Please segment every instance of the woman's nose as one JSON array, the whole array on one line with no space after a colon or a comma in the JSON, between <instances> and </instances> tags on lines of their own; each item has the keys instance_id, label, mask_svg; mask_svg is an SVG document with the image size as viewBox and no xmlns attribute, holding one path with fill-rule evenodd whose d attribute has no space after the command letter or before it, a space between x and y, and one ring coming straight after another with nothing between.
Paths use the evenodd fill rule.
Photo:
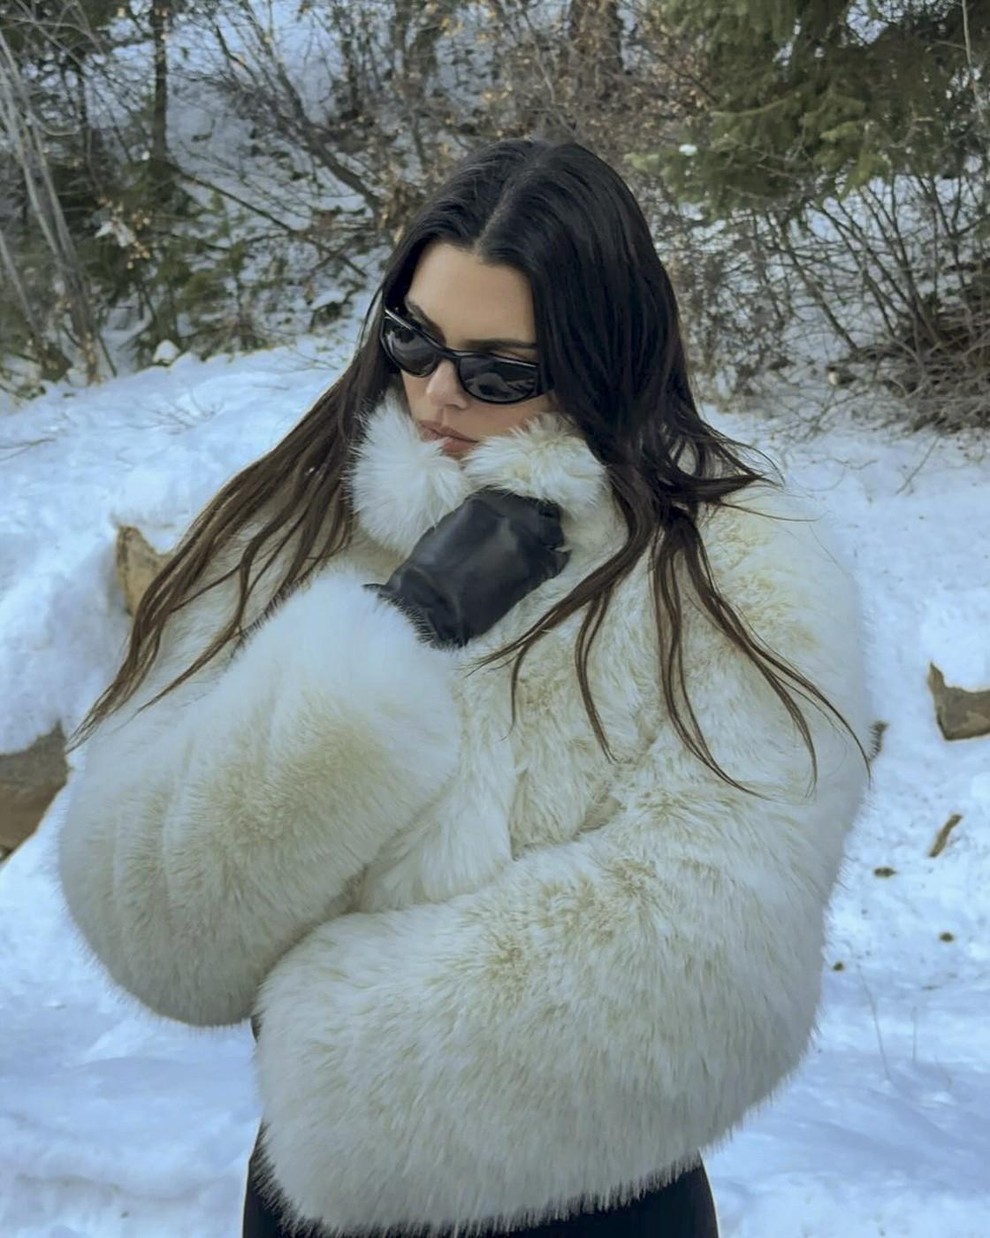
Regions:
<instances>
[{"instance_id":1,"label":"woman's nose","mask_svg":"<svg viewBox=\"0 0 990 1238\"><path fill-rule=\"evenodd\" d=\"M427 395L438 404L467 403L467 397L460 385L453 361L443 358L429 378L426 389Z\"/></svg>"}]
</instances>

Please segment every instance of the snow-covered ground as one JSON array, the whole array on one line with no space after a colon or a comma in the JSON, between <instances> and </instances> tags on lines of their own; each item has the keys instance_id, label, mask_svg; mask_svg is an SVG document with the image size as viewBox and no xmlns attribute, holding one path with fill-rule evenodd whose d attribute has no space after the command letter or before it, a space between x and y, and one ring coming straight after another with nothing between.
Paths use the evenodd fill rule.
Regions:
<instances>
[{"instance_id":1,"label":"snow-covered ground","mask_svg":"<svg viewBox=\"0 0 990 1238\"><path fill-rule=\"evenodd\" d=\"M988 1238L990 1226L990 737L948 744L937 729L925 678L931 659L957 687L990 688L990 461L976 445L870 430L840 411L822 437L799 443L778 421L708 411L715 425L776 455L795 483L824 501L857 568L872 623L877 716L889 724L874 768L875 798L853 835L833 914L818 1043L789 1087L723 1147L706 1155L724 1238ZM0 870L0 1234L24 1238L237 1238L246 1161L258 1118L248 1029L207 1032L156 1019L109 986L75 941L54 878L54 843L67 794L62 791L39 830ZM306 340L294 348L204 363L188 357L87 391L58 388L0 421L0 752L22 749L60 720L68 733L113 673L129 626L112 577L115 525L133 523L164 549L223 481L278 440L343 364L341 348ZM941 856L927 855L937 832L952 812L962 816Z\"/></svg>"}]
</instances>

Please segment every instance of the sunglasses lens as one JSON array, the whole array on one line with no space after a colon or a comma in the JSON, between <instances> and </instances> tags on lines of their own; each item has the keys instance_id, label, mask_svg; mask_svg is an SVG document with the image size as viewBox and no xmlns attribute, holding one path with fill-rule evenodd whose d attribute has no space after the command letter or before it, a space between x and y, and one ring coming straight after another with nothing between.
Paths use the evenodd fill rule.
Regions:
<instances>
[{"instance_id":1,"label":"sunglasses lens","mask_svg":"<svg viewBox=\"0 0 990 1238\"><path fill-rule=\"evenodd\" d=\"M515 403L531 398L539 393L538 376L532 367L525 364L492 357L467 357L462 360L460 366L460 377L466 391L475 398L490 403Z\"/></svg>"},{"instance_id":2,"label":"sunglasses lens","mask_svg":"<svg viewBox=\"0 0 990 1238\"><path fill-rule=\"evenodd\" d=\"M483 354L466 354L458 357L458 376L466 392L480 401L499 404L517 403L540 394L539 375L532 365ZM407 322L393 311L387 311L381 329L381 342L392 362L409 375L423 377L433 372L443 354L419 328Z\"/></svg>"},{"instance_id":3,"label":"sunglasses lens","mask_svg":"<svg viewBox=\"0 0 990 1238\"><path fill-rule=\"evenodd\" d=\"M391 359L403 370L415 376L424 376L432 371L437 363L438 355L428 339L407 325L392 317L386 317L382 326L382 342Z\"/></svg>"}]
</instances>

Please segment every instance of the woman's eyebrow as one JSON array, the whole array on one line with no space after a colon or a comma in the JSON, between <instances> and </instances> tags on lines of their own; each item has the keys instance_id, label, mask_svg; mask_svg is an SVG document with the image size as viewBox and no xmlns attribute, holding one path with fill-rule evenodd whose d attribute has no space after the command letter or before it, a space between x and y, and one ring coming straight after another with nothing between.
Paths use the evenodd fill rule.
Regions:
<instances>
[{"instance_id":1,"label":"woman's eyebrow","mask_svg":"<svg viewBox=\"0 0 990 1238\"><path fill-rule=\"evenodd\" d=\"M484 350L495 348L512 348L536 351L536 344L505 338L491 338L489 339L474 339L465 341L466 348ZM416 303L406 298L406 308L415 313L422 321L429 328L443 341L443 334L437 326Z\"/></svg>"}]
</instances>

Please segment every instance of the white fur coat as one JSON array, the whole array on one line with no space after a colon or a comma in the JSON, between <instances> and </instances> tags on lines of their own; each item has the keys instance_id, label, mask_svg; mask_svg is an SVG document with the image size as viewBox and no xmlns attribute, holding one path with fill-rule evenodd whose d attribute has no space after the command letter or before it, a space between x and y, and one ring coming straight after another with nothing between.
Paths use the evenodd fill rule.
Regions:
<instances>
[{"instance_id":1,"label":"white fur coat","mask_svg":"<svg viewBox=\"0 0 990 1238\"><path fill-rule=\"evenodd\" d=\"M399 397L385 397L351 476L361 529L352 549L285 602L244 644L136 718L133 711L197 655L228 613L232 582L173 619L152 675L136 699L97 731L75 780L60 850L65 895L85 938L116 981L156 1011L190 1023L214 1026L260 1015L257 1067L266 1125L265 1158L295 1212L345 1234L368 1227L505 1224L626 1198L645 1182L663 1182L732 1129L796 1069L814 1032L825 914L847 834L865 795L866 769L848 734L798 696L818 749L817 789L799 732L760 674L687 599L683 633L688 695L712 754L729 773L768 798L750 797L721 781L684 747L663 707L651 586L645 560L620 587L590 654L590 685L617 763L602 754L583 707L573 662L579 614L541 639L522 665L515 727L510 720L509 665L470 671L474 658L514 638L617 548L623 532L599 462L558 418L547 414L455 461L418 438ZM759 637L824 691L867 746L870 715L858 594L822 523L804 500L760 486L703 519L702 534L717 584ZM403 616L360 584L385 578L439 518L486 484L559 502L571 561L478 641L455 653L421 645Z\"/></svg>"}]
</instances>

